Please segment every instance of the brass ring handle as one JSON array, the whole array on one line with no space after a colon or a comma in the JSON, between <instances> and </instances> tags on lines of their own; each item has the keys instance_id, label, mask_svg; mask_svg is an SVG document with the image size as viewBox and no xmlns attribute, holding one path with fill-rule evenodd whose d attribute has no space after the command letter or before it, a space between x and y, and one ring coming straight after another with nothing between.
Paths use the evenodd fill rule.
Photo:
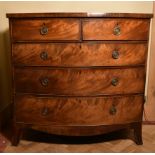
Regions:
<instances>
[{"instance_id":1,"label":"brass ring handle","mask_svg":"<svg viewBox=\"0 0 155 155\"><path fill-rule=\"evenodd\" d=\"M47 25L46 27L44 23L40 30L41 35L45 35L49 32L48 31Z\"/></svg>"},{"instance_id":2,"label":"brass ring handle","mask_svg":"<svg viewBox=\"0 0 155 155\"><path fill-rule=\"evenodd\" d=\"M46 78L41 79L41 82L42 86L46 86L44 87L48 86L49 81L48 78L44 77Z\"/></svg>"},{"instance_id":3,"label":"brass ring handle","mask_svg":"<svg viewBox=\"0 0 155 155\"><path fill-rule=\"evenodd\" d=\"M117 111L116 107L113 105L112 106L109 111L109 112L111 115L115 115Z\"/></svg>"},{"instance_id":4,"label":"brass ring handle","mask_svg":"<svg viewBox=\"0 0 155 155\"><path fill-rule=\"evenodd\" d=\"M47 107L44 107L41 113L44 117L45 116L48 115L48 111L49 112Z\"/></svg>"},{"instance_id":5,"label":"brass ring handle","mask_svg":"<svg viewBox=\"0 0 155 155\"><path fill-rule=\"evenodd\" d=\"M117 78L113 78L111 82L111 83L113 86L117 86L119 81Z\"/></svg>"},{"instance_id":6,"label":"brass ring handle","mask_svg":"<svg viewBox=\"0 0 155 155\"><path fill-rule=\"evenodd\" d=\"M112 53L112 58L114 59L118 59L119 57L119 52L116 50L115 49Z\"/></svg>"},{"instance_id":7,"label":"brass ring handle","mask_svg":"<svg viewBox=\"0 0 155 155\"><path fill-rule=\"evenodd\" d=\"M113 34L117 36L121 34L121 29L119 25L118 24L114 27Z\"/></svg>"},{"instance_id":8,"label":"brass ring handle","mask_svg":"<svg viewBox=\"0 0 155 155\"><path fill-rule=\"evenodd\" d=\"M44 51L40 53L40 58L43 60L47 60L48 58L48 53Z\"/></svg>"}]
</instances>

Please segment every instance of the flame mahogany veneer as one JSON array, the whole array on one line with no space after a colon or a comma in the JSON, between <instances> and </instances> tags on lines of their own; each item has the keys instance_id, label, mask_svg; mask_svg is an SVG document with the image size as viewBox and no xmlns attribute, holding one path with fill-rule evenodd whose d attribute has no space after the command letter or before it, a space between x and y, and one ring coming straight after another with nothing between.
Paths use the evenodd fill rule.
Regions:
<instances>
[{"instance_id":1,"label":"flame mahogany veneer","mask_svg":"<svg viewBox=\"0 0 155 155\"><path fill-rule=\"evenodd\" d=\"M54 134L72 136L89 136L98 135L125 128L133 130L135 141L138 144L142 144L142 118L144 103L144 92L145 86L146 62L148 46L150 20L153 14L105 13L18 13L16 14L7 14L10 25L11 50L12 70L12 80L13 84L12 89L13 132L12 141L12 145L18 145L23 129L30 128Z\"/></svg>"}]
</instances>

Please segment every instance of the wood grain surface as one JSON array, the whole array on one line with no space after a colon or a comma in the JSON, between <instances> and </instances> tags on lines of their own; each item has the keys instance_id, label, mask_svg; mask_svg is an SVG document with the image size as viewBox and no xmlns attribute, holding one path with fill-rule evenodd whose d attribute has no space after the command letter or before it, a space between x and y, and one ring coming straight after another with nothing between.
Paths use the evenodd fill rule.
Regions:
<instances>
[{"instance_id":1,"label":"wood grain surface","mask_svg":"<svg viewBox=\"0 0 155 155\"><path fill-rule=\"evenodd\" d=\"M68 136L91 136L98 135L102 136L104 134L108 133L122 129L127 129L131 128L132 129L134 128L134 124L138 123L136 122L132 123L134 122L127 124L122 124L104 125L96 125L98 126L92 125L86 125L80 126L76 125L70 126L72 125L47 125L29 124L24 124L24 125L29 127L35 130L35 131L39 131L44 132L49 134L53 134L63 136L61 135ZM22 123L17 123L17 125L21 124Z\"/></svg>"},{"instance_id":2,"label":"wood grain surface","mask_svg":"<svg viewBox=\"0 0 155 155\"><path fill-rule=\"evenodd\" d=\"M24 95L16 96L15 102L16 110L15 115L16 113L16 121L19 122L34 124L55 125L72 125L70 126L76 125L80 126L85 125L93 125L95 126L100 125L104 125L121 124L141 121L142 116L143 100L143 96L135 96L113 97L104 97L92 98L94 97L68 98L64 97L60 98L47 98L43 97L43 98L36 97ZM116 113L111 114L111 108L116 108Z\"/></svg>"},{"instance_id":3,"label":"wood grain surface","mask_svg":"<svg viewBox=\"0 0 155 155\"><path fill-rule=\"evenodd\" d=\"M149 30L149 23L150 23L148 19L142 19L144 20L138 19L85 19L87 20L83 20L83 39L86 40L148 40ZM114 31L114 28L118 25L120 28L120 35L115 35L113 31Z\"/></svg>"},{"instance_id":4,"label":"wood grain surface","mask_svg":"<svg viewBox=\"0 0 155 155\"><path fill-rule=\"evenodd\" d=\"M60 66L71 67L76 66L74 67L81 66L125 66L134 65L145 64L146 57L147 53L147 44L145 43L101 43L95 42L93 43L90 42L86 43L44 43L40 44L26 43L19 43L13 44L12 51L13 59L13 63L16 65L21 66L19 65L26 66ZM112 54L116 51L117 51L119 55L117 59L113 58ZM41 57L44 56L43 58Z\"/></svg>"},{"instance_id":5,"label":"wood grain surface","mask_svg":"<svg viewBox=\"0 0 155 155\"><path fill-rule=\"evenodd\" d=\"M153 14L127 14L101 13L97 14L89 13L31 13L28 14L23 13L19 14L7 14L7 17L10 18L10 32L12 56L12 100L14 108L12 130L12 145L18 145L20 139L24 129L29 128L33 128L53 134L80 136L89 135L95 135L109 132L125 128L132 129L136 144L142 144L142 118L144 98L145 78L146 71L145 67L148 45L150 19Z\"/></svg>"},{"instance_id":6,"label":"wood grain surface","mask_svg":"<svg viewBox=\"0 0 155 155\"><path fill-rule=\"evenodd\" d=\"M145 70L143 67L122 69L92 69L86 68L82 69L78 68L76 69L72 68L68 69L52 69L48 68L40 69L33 67L35 68L16 68L14 73L15 73L15 92L32 93L46 94L61 95L78 95L83 96L88 95L111 94L115 94L138 93L142 93L144 92L145 80ZM118 81L116 86L112 86L112 81L113 79L117 79ZM43 84L47 82L47 85Z\"/></svg>"},{"instance_id":7,"label":"wood grain surface","mask_svg":"<svg viewBox=\"0 0 155 155\"><path fill-rule=\"evenodd\" d=\"M14 41L21 41L32 40L30 41L37 40L79 40L80 38L80 24L78 19L37 19L36 18L35 23L33 19L21 20L16 19L18 20L13 20L11 24L12 26L12 37ZM42 35L40 31L43 26L47 27L48 29L48 30L47 34Z\"/></svg>"}]
</instances>

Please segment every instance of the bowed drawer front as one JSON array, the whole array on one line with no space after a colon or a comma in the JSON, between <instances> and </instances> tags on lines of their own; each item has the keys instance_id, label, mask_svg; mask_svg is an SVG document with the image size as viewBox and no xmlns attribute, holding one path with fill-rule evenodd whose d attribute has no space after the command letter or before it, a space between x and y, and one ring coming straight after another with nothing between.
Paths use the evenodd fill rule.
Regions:
<instances>
[{"instance_id":1,"label":"bowed drawer front","mask_svg":"<svg viewBox=\"0 0 155 155\"><path fill-rule=\"evenodd\" d=\"M18 44L18 43L13 45L13 61L15 65L20 66L57 66L64 67L62 66L69 67L92 66L119 66L140 65L144 65L146 61L147 49L147 44L145 43L134 44L132 43L97 43L56 43L34 44L24 44L22 43Z\"/></svg>"},{"instance_id":2,"label":"bowed drawer front","mask_svg":"<svg viewBox=\"0 0 155 155\"><path fill-rule=\"evenodd\" d=\"M121 129L128 128L133 129L136 143L142 144L141 130L144 101L145 80L149 33L150 19L153 16L149 14L110 14L64 13L39 13L33 14L28 13L24 14L7 14L10 24L11 52L13 88L12 86L13 116L13 133L12 144L17 145L23 128L30 128L54 134L73 136L86 136L97 135Z\"/></svg>"},{"instance_id":3,"label":"bowed drawer front","mask_svg":"<svg viewBox=\"0 0 155 155\"><path fill-rule=\"evenodd\" d=\"M120 70L122 69L48 69L50 68L44 69L33 68L29 69L15 69L15 88L16 92L31 93L47 94L60 95L77 95L75 96L84 95L88 96L91 95L101 95L108 94L112 95L117 94L140 93L144 93L144 86L145 72L144 68L140 67L136 68L126 69Z\"/></svg>"},{"instance_id":4,"label":"bowed drawer front","mask_svg":"<svg viewBox=\"0 0 155 155\"><path fill-rule=\"evenodd\" d=\"M77 98L79 97L69 98L62 97L56 98L41 98L30 96L25 95L21 95L16 97L16 118L17 122L22 122L31 124L36 123L34 124L55 125L101 125L99 124L107 125L120 124L125 123L129 123L141 120L141 113L143 106L143 97L139 95L130 97L131 96L117 97L99 97L95 98L91 97Z\"/></svg>"}]
</instances>

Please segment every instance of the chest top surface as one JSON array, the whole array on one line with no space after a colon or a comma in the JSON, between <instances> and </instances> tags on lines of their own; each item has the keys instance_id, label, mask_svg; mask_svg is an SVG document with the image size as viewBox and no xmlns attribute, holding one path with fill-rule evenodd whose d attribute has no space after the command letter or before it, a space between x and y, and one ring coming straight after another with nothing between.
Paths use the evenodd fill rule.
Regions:
<instances>
[{"instance_id":1,"label":"chest top surface","mask_svg":"<svg viewBox=\"0 0 155 155\"><path fill-rule=\"evenodd\" d=\"M91 12L54 12L50 13L9 13L5 15L9 18L26 18L37 17L37 18L44 17L48 17L46 18L51 17L98 17L115 18L152 18L153 16L153 14L136 13L107 13Z\"/></svg>"}]
</instances>

